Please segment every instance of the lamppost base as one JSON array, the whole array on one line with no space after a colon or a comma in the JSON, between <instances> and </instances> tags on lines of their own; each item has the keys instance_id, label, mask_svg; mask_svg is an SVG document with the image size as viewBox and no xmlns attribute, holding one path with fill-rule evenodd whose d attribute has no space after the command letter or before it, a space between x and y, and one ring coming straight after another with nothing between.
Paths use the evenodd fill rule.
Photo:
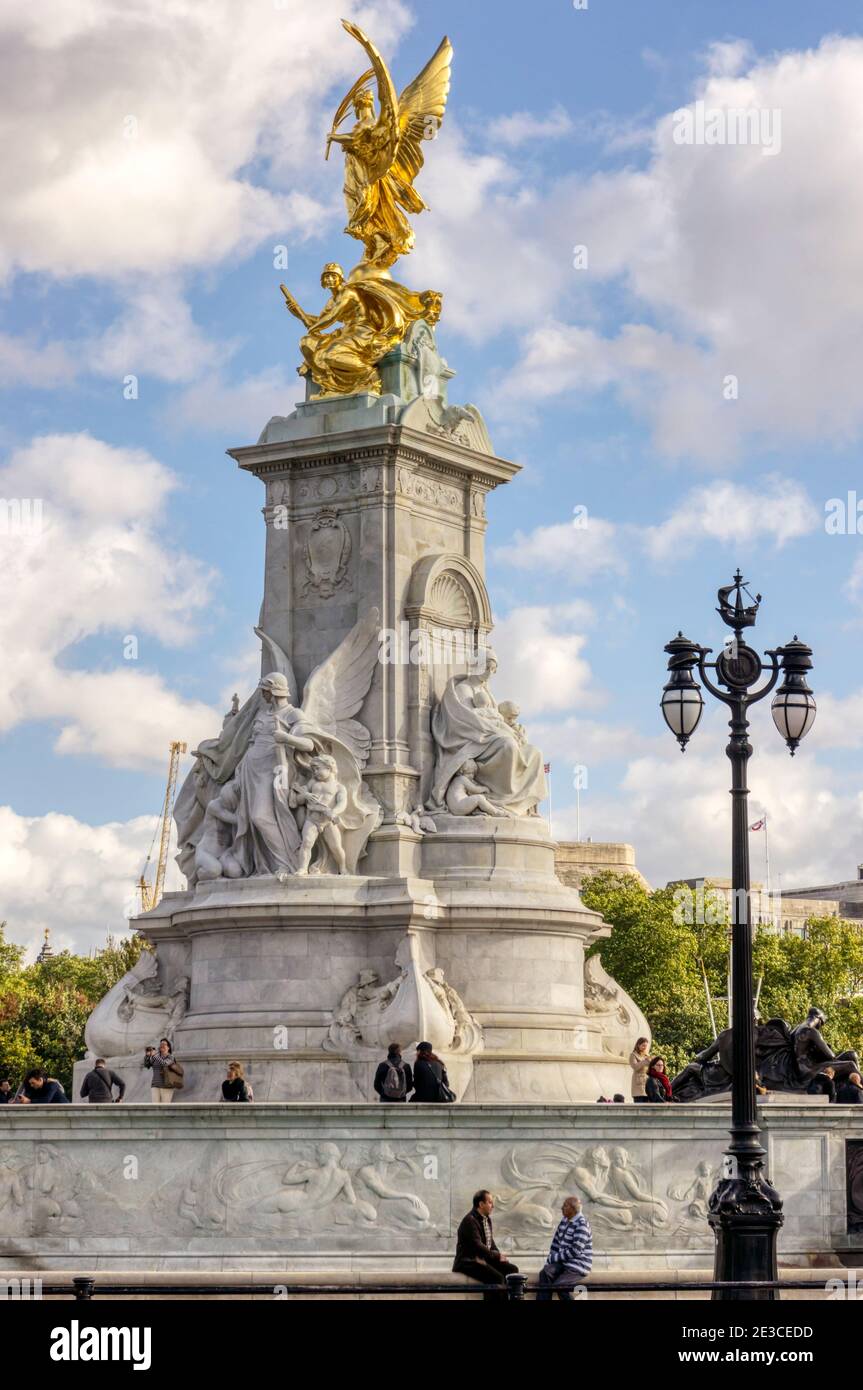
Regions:
<instances>
[{"instance_id":1,"label":"lamppost base","mask_svg":"<svg viewBox=\"0 0 863 1390\"><path fill-rule=\"evenodd\" d=\"M777 1279L777 1237L784 1220L781 1200L775 1189L759 1175L721 1179L710 1196L708 1219L716 1240L714 1275L716 1281L733 1282ZM774 1301L778 1296L777 1290L714 1290L713 1299L720 1301Z\"/></svg>"}]
</instances>

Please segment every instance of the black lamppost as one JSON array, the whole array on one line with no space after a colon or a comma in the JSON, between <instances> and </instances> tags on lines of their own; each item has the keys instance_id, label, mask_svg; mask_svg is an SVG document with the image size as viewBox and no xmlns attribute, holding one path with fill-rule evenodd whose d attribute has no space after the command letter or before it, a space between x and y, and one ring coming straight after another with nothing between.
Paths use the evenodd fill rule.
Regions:
<instances>
[{"instance_id":1,"label":"black lamppost","mask_svg":"<svg viewBox=\"0 0 863 1390\"><path fill-rule=\"evenodd\" d=\"M730 738L726 751L732 765L732 1044L733 1064L731 1141L723 1171L709 1201L709 1220L716 1239L715 1276L716 1281L776 1280L777 1276L776 1238L783 1219L781 1198L762 1173L765 1151L761 1145L756 1106L755 1077L756 1064L750 902L747 763L752 751L748 738L748 707L771 693L780 675L784 676L771 704L774 721L792 755L814 721L816 706L805 676L812 667L812 650L796 638L785 646L765 653L770 660L766 682L755 689L765 670L761 657L740 635L755 623L761 595L751 596L738 569L732 584L719 588L717 612L734 633L714 662L707 661L712 649L699 646L679 633L667 646L669 676L661 701L662 714L683 751L703 712L701 690L693 675L695 668L707 689L730 708ZM715 1291L718 1299L773 1299L774 1291ZM716 684L707 675L713 670Z\"/></svg>"}]
</instances>

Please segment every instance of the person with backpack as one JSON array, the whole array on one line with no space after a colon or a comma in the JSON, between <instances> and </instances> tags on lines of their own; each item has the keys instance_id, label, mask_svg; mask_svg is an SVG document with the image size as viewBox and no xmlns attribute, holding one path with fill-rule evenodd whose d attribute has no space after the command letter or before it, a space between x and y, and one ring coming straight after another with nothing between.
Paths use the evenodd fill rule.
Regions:
<instances>
[{"instance_id":1,"label":"person with backpack","mask_svg":"<svg viewBox=\"0 0 863 1390\"><path fill-rule=\"evenodd\" d=\"M84 1078L80 1091L80 1096L91 1104L102 1104L121 1103L126 1087L123 1078L108 1067L104 1058L98 1058L93 1068ZM116 1086L119 1093L115 1100L112 1089Z\"/></svg>"},{"instance_id":2,"label":"person with backpack","mask_svg":"<svg viewBox=\"0 0 863 1390\"><path fill-rule=\"evenodd\" d=\"M172 1102L174 1092L184 1087L184 1070L181 1064L174 1058L170 1041L162 1037L157 1051L150 1046L145 1050L144 1067L152 1070L151 1091L151 1102L157 1104L167 1104Z\"/></svg>"},{"instance_id":3,"label":"person with backpack","mask_svg":"<svg viewBox=\"0 0 863 1390\"><path fill-rule=\"evenodd\" d=\"M387 1058L378 1065L373 1082L374 1089L382 1103L404 1103L414 1084L412 1070L409 1064L403 1061L399 1043L389 1043Z\"/></svg>"},{"instance_id":4,"label":"person with backpack","mask_svg":"<svg viewBox=\"0 0 863 1390\"><path fill-rule=\"evenodd\" d=\"M455 1101L455 1094L450 1088L445 1066L433 1051L431 1043L425 1041L418 1044L413 1073L414 1092L410 1102L427 1103L451 1103Z\"/></svg>"}]
</instances>

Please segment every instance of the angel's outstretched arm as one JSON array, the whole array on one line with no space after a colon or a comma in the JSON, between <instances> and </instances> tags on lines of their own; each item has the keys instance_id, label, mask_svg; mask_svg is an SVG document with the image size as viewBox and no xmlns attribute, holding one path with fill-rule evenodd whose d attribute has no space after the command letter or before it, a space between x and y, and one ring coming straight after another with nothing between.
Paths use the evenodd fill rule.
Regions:
<instances>
[{"instance_id":1,"label":"angel's outstretched arm","mask_svg":"<svg viewBox=\"0 0 863 1390\"><path fill-rule=\"evenodd\" d=\"M378 124L386 129L389 134L391 142L391 151L394 152L398 136L399 101L388 69L380 53L362 29L349 21L342 20L343 27L364 48L371 62L376 79L380 112ZM390 161L386 159L387 167Z\"/></svg>"}]
</instances>

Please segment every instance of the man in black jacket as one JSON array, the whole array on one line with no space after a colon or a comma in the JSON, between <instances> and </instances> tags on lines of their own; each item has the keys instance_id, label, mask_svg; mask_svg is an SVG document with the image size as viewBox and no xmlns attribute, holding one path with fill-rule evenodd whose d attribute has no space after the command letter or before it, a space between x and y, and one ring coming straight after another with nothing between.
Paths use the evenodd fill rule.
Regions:
<instances>
[{"instance_id":1,"label":"man in black jacket","mask_svg":"<svg viewBox=\"0 0 863 1390\"><path fill-rule=\"evenodd\" d=\"M836 1101L839 1104L863 1104L863 1080L859 1073L854 1072L850 1074L845 1082L837 1088Z\"/></svg>"},{"instance_id":2,"label":"man in black jacket","mask_svg":"<svg viewBox=\"0 0 863 1390\"><path fill-rule=\"evenodd\" d=\"M105 1059L96 1059L94 1067L85 1077L80 1090L81 1097L89 1100L89 1103L104 1104L121 1103L126 1089L124 1080L107 1066ZM119 1092L115 1102L112 1089L116 1086Z\"/></svg>"},{"instance_id":3,"label":"man in black jacket","mask_svg":"<svg viewBox=\"0 0 863 1390\"><path fill-rule=\"evenodd\" d=\"M28 1072L12 1103L17 1104L66 1104L70 1103L60 1082L53 1078L48 1077L43 1068L32 1068Z\"/></svg>"},{"instance_id":4,"label":"man in black jacket","mask_svg":"<svg viewBox=\"0 0 863 1390\"><path fill-rule=\"evenodd\" d=\"M506 1301L506 1275L518 1272L518 1267L503 1258L494 1240L491 1216L494 1206L493 1195L483 1188L474 1194L472 1210L464 1217L459 1226L457 1236L457 1248L452 1272L461 1273L483 1284L496 1284L501 1286L501 1292L487 1292L483 1294L483 1301Z\"/></svg>"},{"instance_id":5,"label":"man in black jacket","mask_svg":"<svg viewBox=\"0 0 863 1390\"><path fill-rule=\"evenodd\" d=\"M378 1065L374 1079L373 1086L382 1103L403 1103L407 1101L407 1095L413 1088L413 1078L411 1066L403 1061L400 1044L394 1042L389 1044L386 1060Z\"/></svg>"}]
</instances>

